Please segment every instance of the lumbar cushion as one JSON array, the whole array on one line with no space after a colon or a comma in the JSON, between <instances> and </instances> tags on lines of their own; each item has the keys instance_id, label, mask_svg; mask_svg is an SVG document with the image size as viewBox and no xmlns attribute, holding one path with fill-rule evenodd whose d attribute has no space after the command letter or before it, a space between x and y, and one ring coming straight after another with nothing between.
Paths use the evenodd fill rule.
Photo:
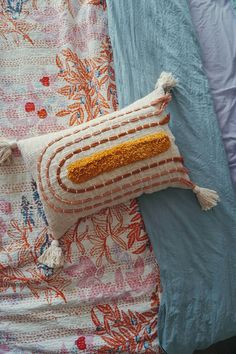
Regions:
<instances>
[{"instance_id":1,"label":"lumbar cushion","mask_svg":"<svg viewBox=\"0 0 236 354\"><path fill-rule=\"evenodd\" d=\"M151 193L171 187L192 189L196 195L203 210L207 210L216 205L219 198L215 191L196 186L190 179L172 133L169 128L168 123L171 116L164 111L171 99L170 90L177 82L170 73L162 73L153 92L122 110L101 117L66 130L28 139L18 141L17 145L25 161L32 170L32 174L37 183L42 201L51 231L55 240L44 254L40 256L39 261L50 266L61 266L63 262L63 256L57 240L76 222L78 218L87 216L103 209L139 196L144 193ZM3 139L0 143L0 161L9 160L11 149L16 146L16 142L9 142Z\"/></svg>"}]
</instances>

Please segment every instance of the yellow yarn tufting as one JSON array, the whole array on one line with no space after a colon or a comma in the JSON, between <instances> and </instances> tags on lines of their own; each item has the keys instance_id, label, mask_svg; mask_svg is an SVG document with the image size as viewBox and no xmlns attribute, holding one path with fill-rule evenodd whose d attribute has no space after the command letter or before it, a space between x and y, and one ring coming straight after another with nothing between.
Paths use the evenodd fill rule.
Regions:
<instances>
[{"instance_id":1,"label":"yellow yarn tufting","mask_svg":"<svg viewBox=\"0 0 236 354\"><path fill-rule=\"evenodd\" d=\"M161 132L150 135L130 141L125 142L106 150L95 153L88 157L75 161L68 166L68 178L73 182L77 184L87 181L103 173L108 172L120 167L155 156L168 150L171 144L169 137L165 132Z\"/></svg>"}]
</instances>

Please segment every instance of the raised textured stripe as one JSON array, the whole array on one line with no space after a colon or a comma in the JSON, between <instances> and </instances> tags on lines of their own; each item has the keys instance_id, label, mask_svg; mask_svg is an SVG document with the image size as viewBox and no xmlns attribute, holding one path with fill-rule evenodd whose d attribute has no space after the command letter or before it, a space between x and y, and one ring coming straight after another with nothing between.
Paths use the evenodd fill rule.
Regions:
<instances>
[{"instance_id":1,"label":"raised textured stripe","mask_svg":"<svg viewBox=\"0 0 236 354\"><path fill-rule=\"evenodd\" d=\"M68 166L68 178L73 182L77 184L87 181L103 173L108 172L121 167L155 156L168 150L171 144L170 140L167 134L163 132L154 134L130 141L122 143L111 148L91 155L91 156L75 161Z\"/></svg>"},{"instance_id":2,"label":"raised textured stripe","mask_svg":"<svg viewBox=\"0 0 236 354\"><path fill-rule=\"evenodd\" d=\"M50 142L48 144L44 149L39 157L37 165L38 175L38 181L40 190L43 198L49 207L50 207L56 211L59 211L59 209L63 210L65 209L58 208L52 203L49 200L45 192L45 188L42 182L42 164L46 154L51 149L53 145L63 141L63 139L74 136L90 129L90 127L98 127L107 120L99 120L97 123L96 120L87 126L82 128L80 127L72 132L61 136ZM163 113L164 110L171 98L171 96L166 95L160 99L160 108L146 114L141 114L123 121L110 126L103 129L100 129L97 135L99 135L106 131L110 131L116 128L117 124L122 127L131 123L145 120L150 117L159 116ZM51 165L52 161L58 153L62 154L63 150L71 145L79 143L82 140L88 139L93 135L87 134L82 137L78 138L67 143L55 150L46 163L46 182L50 192L56 200L60 200L61 199L56 193L52 186L50 181L48 172ZM60 164L57 170L57 176L58 182L61 188L68 191L68 189L63 183L60 178L60 170L69 157L71 155L67 155ZM169 114L162 119L155 122L155 127L167 124L170 118ZM109 122L110 122L117 118L125 115L125 113L110 117ZM141 127L137 127L137 131L140 130L150 128L151 126L146 125ZM137 109L129 111L126 114L138 111ZM79 148L74 152L79 154ZM130 133L126 131L126 136ZM74 208L72 212L76 212Z\"/></svg>"}]
</instances>

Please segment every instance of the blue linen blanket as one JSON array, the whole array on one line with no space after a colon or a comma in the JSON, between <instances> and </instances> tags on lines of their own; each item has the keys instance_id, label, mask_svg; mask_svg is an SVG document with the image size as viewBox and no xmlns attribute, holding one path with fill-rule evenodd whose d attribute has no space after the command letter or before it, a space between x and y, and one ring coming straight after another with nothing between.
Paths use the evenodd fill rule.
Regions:
<instances>
[{"instance_id":1,"label":"blue linen blanket","mask_svg":"<svg viewBox=\"0 0 236 354\"><path fill-rule=\"evenodd\" d=\"M236 9L236 0L231 0L232 2L233 7Z\"/></svg>"},{"instance_id":2,"label":"blue linen blanket","mask_svg":"<svg viewBox=\"0 0 236 354\"><path fill-rule=\"evenodd\" d=\"M179 147L185 159L186 166L190 169L192 180L201 185L217 190L221 198L221 204L213 210L206 213L201 211L192 192L172 189L154 194L141 197L139 201L145 224L148 232L160 267L163 290L158 328L159 342L168 354L190 354L196 349L204 348L213 343L236 334L236 204L224 150L208 86L208 82L202 68L199 47L191 20L187 0L128 0L107 0L109 29L113 47L119 103L121 108L153 90L156 80L162 70L171 71L179 80L179 85L174 91L170 109L172 120L171 127Z\"/></svg>"}]
</instances>

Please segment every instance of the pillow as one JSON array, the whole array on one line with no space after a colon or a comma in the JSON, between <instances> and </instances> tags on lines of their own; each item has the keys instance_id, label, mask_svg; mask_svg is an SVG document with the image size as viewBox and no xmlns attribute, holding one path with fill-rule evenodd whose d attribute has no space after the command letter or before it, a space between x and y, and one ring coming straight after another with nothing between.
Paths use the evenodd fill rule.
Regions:
<instances>
[{"instance_id":1,"label":"pillow","mask_svg":"<svg viewBox=\"0 0 236 354\"><path fill-rule=\"evenodd\" d=\"M122 110L101 117L66 130L28 139L18 141L17 145L21 152L23 158L31 170L33 177L37 182L39 192L53 238L57 240L80 218L97 212L103 209L139 196L143 193L150 193L172 187L192 189L196 194L204 211L216 205L219 197L216 192L198 187L190 180L187 169L183 166L183 159L175 143L175 139L168 126L170 115L164 111L171 99L169 91L177 82L170 73L162 73L153 92ZM58 241L53 241L51 245L44 254L39 257L39 261L51 267L61 266L63 262L63 257ZM16 146L15 142L9 143L3 139L0 144L0 163L9 158L11 149Z\"/></svg>"}]
</instances>

